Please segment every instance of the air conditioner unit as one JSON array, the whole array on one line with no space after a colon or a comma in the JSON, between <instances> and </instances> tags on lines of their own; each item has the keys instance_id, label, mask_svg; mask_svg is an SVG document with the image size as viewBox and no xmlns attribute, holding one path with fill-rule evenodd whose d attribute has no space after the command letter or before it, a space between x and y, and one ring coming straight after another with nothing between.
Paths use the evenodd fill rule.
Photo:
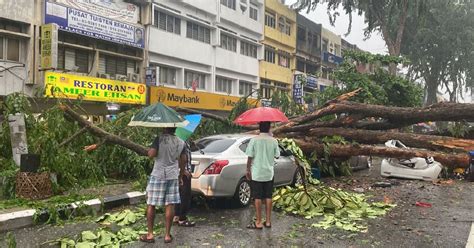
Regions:
<instances>
[{"instance_id":1,"label":"air conditioner unit","mask_svg":"<svg viewBox=\"0 0 474 248\"><path fill-rule=\"evenodd\" d=\"M101 73L99 73L99 77L101 78L110 79L111 78L109 74Z\"/></svg>"},{"instance_id":2,"label":"air conditioner unit","mask_svg":"<svg viewBox=\"0 0 474 248\"><path fill-rule=\"evenodd\" d=\"M139 78L140 75L136 73L128 73L127 75L128 81L133 82L138 82L140 81Z\"/></svg>"},{"instance_id":3,"label":"air conditioner unit","mask_svg":"<svg viewBox=\"0 0 474 248\"><path fill-rule=\"evenodd\" d=\"M115 77L116 80L121 81L127 81L128 77L127 79L127 76L119 74L116 74Z\"/></svg>"}]
</instances>

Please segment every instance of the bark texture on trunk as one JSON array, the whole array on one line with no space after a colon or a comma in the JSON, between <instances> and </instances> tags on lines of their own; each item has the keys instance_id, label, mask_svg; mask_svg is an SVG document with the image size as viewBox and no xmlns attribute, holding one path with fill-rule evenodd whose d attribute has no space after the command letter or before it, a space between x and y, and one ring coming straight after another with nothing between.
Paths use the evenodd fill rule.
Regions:
<instances>
[{"instance_id":1,"label":"bark texture on trunk","mask_svg":"<svg viewBox=\"0 0 474 248\"><path fill-rule=\"evenodd\" d=\"M398 158L427 157L432 157L443 165L451 167L469 167L469 157L467 153L463 154L453 154L431 151L415 149L404 149L381 147L366 145L346 145L332 144L330 147L330 157L342 157L347 158L352 156L365 155ZM325 150L324 145L316 141L297 139L296 142L306 154L310 154L315 152L319 155L324 155Z\"/></svg>"},{"instance_id":2,"label":"bark texture on trunk","mask_svg":"<svg viewBox=\"0 0 474 248\"><path fill-rule=\"evenodd\" d=\"M356 142L366 144L382 144L391 139L398 140L410 147L424 148L434 150L459 150L465 152L474 150L474 140L464 139L459 139L450 137L418 134L394 132L364 130L340 128L313 128L308 132L293 133L292 136L297 137L311 136L315 138L328 136L337 135Z\"/></svg>"}]
</instances>

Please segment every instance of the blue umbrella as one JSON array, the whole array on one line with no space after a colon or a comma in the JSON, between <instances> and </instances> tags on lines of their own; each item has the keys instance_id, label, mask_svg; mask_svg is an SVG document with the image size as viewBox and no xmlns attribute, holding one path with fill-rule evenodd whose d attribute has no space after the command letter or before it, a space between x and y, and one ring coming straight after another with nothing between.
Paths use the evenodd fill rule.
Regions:
<instances>
[{"instance_id":1,"label":"blue umbrella","mask_svg":"<svg viewBox=\"0 0 474 248\"><path fill-rule=\"evenodd\" d=\"M202 117L200 114L195 114L191 115L187 115L183 117L189 122L186 126L182 127L178 127L176 130L175 135L185 141L191 136L198 126L200 124Z\"/></svg>"}]
</instances>

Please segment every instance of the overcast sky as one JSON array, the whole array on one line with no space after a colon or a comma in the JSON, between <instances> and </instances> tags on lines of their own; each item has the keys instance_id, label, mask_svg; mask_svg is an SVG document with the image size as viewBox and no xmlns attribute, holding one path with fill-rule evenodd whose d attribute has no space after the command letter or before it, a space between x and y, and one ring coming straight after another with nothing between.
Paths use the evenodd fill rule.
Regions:
<instances>
[{"instance_id":1,"label":"overcast sky","mask_svg":"<svg viewBox=\"0 0 474 248\"><path fill-rule=\"evenodd\" d=\"M301 14L315 22L323 25L327 29L335 33L351 43L356 45L360 48L367 51L374 53L378 53L387 54L387 49L380 33L373 33L370 39L364 41L364 33L363 29L367 26L364 22L364 18L362 16L358 16L356 12L353 13L352 20L352 27L351 32L346 38L344 35L347 31L349 23L349 16L347 16L342 8L339 9L340 14L337 18L334 27L330 24L326 9L327 9L327 4L318 4L316 10L306 14L306 10L302 10ZM296 0L289 0L285 3L290 4L296 2Z\"/></svg>"}]
</instances>

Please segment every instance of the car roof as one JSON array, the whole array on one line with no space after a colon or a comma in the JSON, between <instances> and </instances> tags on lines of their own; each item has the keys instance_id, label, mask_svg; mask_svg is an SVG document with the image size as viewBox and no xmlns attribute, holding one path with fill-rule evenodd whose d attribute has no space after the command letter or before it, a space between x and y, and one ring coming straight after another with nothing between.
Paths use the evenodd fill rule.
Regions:
<instances>
[{"instance_id":1,"label":"car roof","mask_svg":"<svg viewBox=\"0 0 474 248\"><path fill-rule=\"evenodd\" d=\"M221 139L231 139L238 140L252 138L256 136L255 134L221 134L219 135L207 136L200 139L214 138Z\"/></svg>"}]
</instances>

